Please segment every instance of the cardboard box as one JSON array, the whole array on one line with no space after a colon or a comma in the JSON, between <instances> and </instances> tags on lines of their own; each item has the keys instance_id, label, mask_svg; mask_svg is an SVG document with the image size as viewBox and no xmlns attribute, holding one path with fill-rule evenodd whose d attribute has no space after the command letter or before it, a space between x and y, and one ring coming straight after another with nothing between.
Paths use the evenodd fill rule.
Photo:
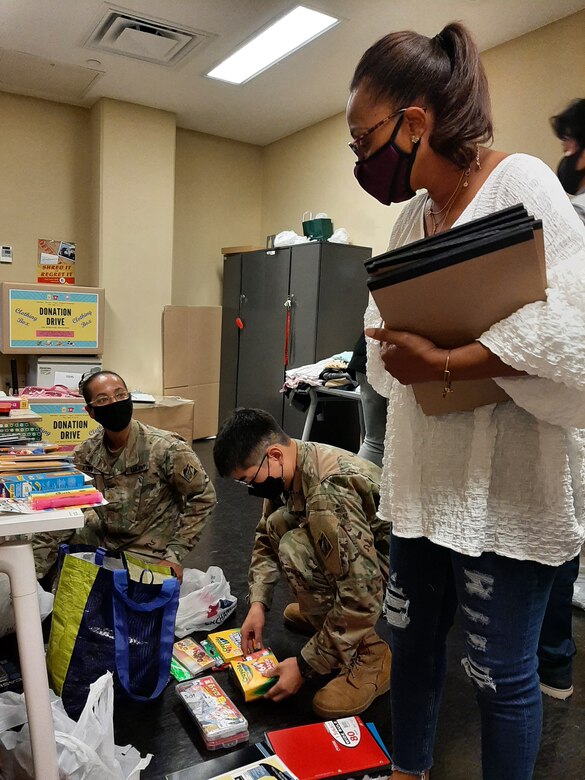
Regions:
<instances>
[{"instance_id":1,"label":"cardboard box","mask_svg":"<svg viewBox=\"0 0 585 780\"><path fill-rule=\"evenodd\" d=\"M215 435L217 431L217 424L219 404L219 388L221 341L221 306L188 307L184 306L166 306L163 313L163 391L165 395L175 395L195 401L192 438L197 439Z\"/></svg>"},{"instance_id":2,"label":"cardboard box","mask_svg":"<svg viewBox=\"0 0 585 780\"><path fill-rule=\"evenodd\" d=\"M2 282L0 294L1 320L0 351L5 354L100 354L103 350L104 312L104 292L102 288L81 287L73 285L33 284Z\"/></svg>"},{"instance_id":3,"label":"cardboard box","mask_svg":"<svg viewBox=\"0 0 585 780\"><path fill-rule=\"evenodd\" d=\"M194 402L193 439L199 439L217 435L219 408L219 382L204 385L169 388L164 388L164 395L177 396L195 401Z\"/></svg>"},{"instance_id":4,"label":"cardboard box","mask_svg":"<svg viewBox=\"0 0 585 780\"><path fill-rule=\"evenodd\" d=\"M99 424L89 416L85 409L85 400L79 397L43 398L29 397L30 409L40 416L40 424L43 434L43 440L51 443L58 444L62 450L67 451L72 450L79 444L87 439L96 429L100 428Z\"/></svg>"},{"instance_id":5,"label":"cardboard box","mask_svg":"<svg viewBox=\"0 0 585 780\"><path fill-rule=\"evenodd\" d=\"M221 342L221 314L222 310L220 306L202 306L198 307L178 306L166 306L163 312L163 387L179 387L194 386L219 382Z\"/></svg>"},{"instance_id":6,"label":"cardboard box","mask_svg":"<svg viewBox=\"0 0 585 780\"><path fill-rule=\"evenodd\" d=\"M192 400L178 397L170 397L164 396L155 396L155 405L134 404L133 418L145 424L164 430L176 433L189 443L192 441L194 404Z\"/></svg>"}]
</instances>

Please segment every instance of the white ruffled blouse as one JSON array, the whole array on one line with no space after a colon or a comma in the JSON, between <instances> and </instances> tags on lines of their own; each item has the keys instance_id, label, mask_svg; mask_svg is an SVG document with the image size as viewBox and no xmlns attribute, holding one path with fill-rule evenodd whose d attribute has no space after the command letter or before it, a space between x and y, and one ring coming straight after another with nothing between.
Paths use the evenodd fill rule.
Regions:
<instances>
[{"instance_id":1,"label":"white ruffled blouse","mask_svg":"<svg viewBox=\"0 0 585 780\"><path fill-rule=\"evenodd\" d=\"M495 379L513 400L458 413L428 417L417 406L411 387L402 385L383 369L378 342L368 339L368 378L377 391L389 399L380 512L393 522L393 532L400 537L422 537L472 557L489 550L508 557L558 565L578 554L585 537L585 229L552 171L542 161L524 154L512 154L499 163L455 224L463 223L520 202L530 214L543 221L548 280L547 301L529 304L483 333L479 341L506 363L530 376ZM391 234L390 249L422 238L425 195L418 194L401 212ZM366 327L378 327L382 320L371 296L365 316Z\"/></svg>"}]
</instances>

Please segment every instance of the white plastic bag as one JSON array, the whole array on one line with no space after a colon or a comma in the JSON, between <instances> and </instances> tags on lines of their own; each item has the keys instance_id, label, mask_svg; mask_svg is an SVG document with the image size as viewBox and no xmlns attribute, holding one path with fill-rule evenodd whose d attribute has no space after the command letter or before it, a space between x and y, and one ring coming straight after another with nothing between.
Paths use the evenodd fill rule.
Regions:
<instances>
[{"instance_id":1,"label":"white plastic bag","mask_svg":"<svg viewBox=\"0 0 585 780\"><path fill-rule=\"evenodd\" d=\"M10 581L7 574L0 573L0 637L16 632L16 623L12 603ZM37 582L37 588L41 618L44 619L52 612L54 598L53 594L43 590L41 586Z\"/></svg>"},{"instance_id":2,"label":"white plastic bag","mask_svg":"<svg viewBox=\"0 0 585 780\"><path fill-rule=\"evenodd\" d=\"M294 230L290 230L288 231L282 231L275 236L274 243L275 248L310 242L308 237L298 235Z\"/></svg>"},{"instance_id":3,"label":"white plastic bag","mask_svg":"<svg viewBox=\"0 0 585 780\"><path fill-rule=\"evenodd\" d=\"M349 237L346 228L337 228L328 240L329 242L343 244L349 244Z\"/></svg>"},{"instance_id":4,"label":"white plastic bag","mask_svg":"<svg viewBox=\"0 0 585 780\"><path fill-rule=\"evenodd\" d=\"M136 749L130 746L119 747L114 744L113 725L113 683L112 674L108 672L91 685L86 705L77 723L68 717L63 707L61 699L51 692L51 704L54 721L60 779L65 780L138 780L142 769L150 763L152 754L142 758ZM28 780L33 777L33 769L24 696L13 693L0 694L0 776L5 780ZM26 723L19 732L6 730Z\"/></svg>"},{"instance_id":5,"label":"white plastic bag","mask_svg":"<svg viewBox=\"0 0 585 780\"><path fill-rule=\"evenodd\" d=\"M175 632L177 637L182 638L195 631L211 631L223 623L235 609L237 604L237 598L231 595L229 584L225 578L222 569L216 566L210 566L206 573L196 569L184 569L182 583L179 596L179 604L176 617Z\"/></svg>"}]
</instances>

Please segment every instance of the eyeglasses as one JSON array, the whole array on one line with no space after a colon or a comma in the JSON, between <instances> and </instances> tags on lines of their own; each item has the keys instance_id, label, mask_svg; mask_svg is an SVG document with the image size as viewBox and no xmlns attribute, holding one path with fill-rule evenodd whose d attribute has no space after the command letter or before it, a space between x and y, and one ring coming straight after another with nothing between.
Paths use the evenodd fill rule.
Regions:
<instances>
[{"instance_id":1,"label":"eyeglasses","mask_svg":"<svg viewBox=\"0 0 585 780\"><path fill-rule=\"evenodd\" d=\"M406 110L405 107L393 113L382 119L352 141L348 143L349 148L359 157L360 150L364 140L377 129L385 124L393 118Z\"/></svg>"},{"instance_id":2,"label":"eyeglasses","mask_svg":"<svg viewBox=\"0 0 585 780\"><path fill-rule=\"evenodd\" d=\"M120 389L119 391L115 392L113 396L100 396L95 400L91 402L88 402L88 405L92 407L99 407L126 400L130 397L129 391Z\"/></svg>"},{"instance_id":3,"label":"eyeglasses","mask_svg":"<svg viewBox=\"0 0 585 780\"><path fill-rule=\"evenodd\" d=\"M253 478L249 481L242 479L235 479L234 481L239 484L244 485L248 487L254 483L268 454L267 451L263 457Z\"/></svg>"}]
</instances>

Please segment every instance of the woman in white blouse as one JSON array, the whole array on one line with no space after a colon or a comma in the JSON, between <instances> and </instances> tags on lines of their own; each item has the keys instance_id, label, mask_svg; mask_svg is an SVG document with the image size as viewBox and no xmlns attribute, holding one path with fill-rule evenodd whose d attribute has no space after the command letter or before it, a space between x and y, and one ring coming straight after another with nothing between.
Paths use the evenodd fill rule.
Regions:
<instances>
[{"instance_id":1,"label":"woman in white blouse","mask_svg":"<svg viewBox=\"0 0 585 780\"><path fill-rule=\"evenodd\" d=\"M507 155L485 147L493 139L487 83L474 42L463 25L453 23L432 39L409 31L386 35L363 55L352 80L347 116L357 160L354 174L364 189L385 204L411 199L398 217L390 242L391 249L521 202L532 216L543 220L548 282L547 301L531 304L490 328L477 341L447 352L421 336L386 329L372 299L367 310L368 378L376 390L389 399L384 458L383 493L380 510L392 520L391 573L385 611L392 629L393 660L391 694L394 778L428 778L444 676L446 637L459 605L468 654L462 663L475 686L482 719L482 763L484 780L531 779L539 744L542 714L536 648L555 567L576 556L585 538L585 231L554 174L538 159L522 154ZM442 379L447 368L456 394L458 381L491 377L507 392L510 401L430 418L417 406L410 384Z\"/></svg>"}]
</instances>

